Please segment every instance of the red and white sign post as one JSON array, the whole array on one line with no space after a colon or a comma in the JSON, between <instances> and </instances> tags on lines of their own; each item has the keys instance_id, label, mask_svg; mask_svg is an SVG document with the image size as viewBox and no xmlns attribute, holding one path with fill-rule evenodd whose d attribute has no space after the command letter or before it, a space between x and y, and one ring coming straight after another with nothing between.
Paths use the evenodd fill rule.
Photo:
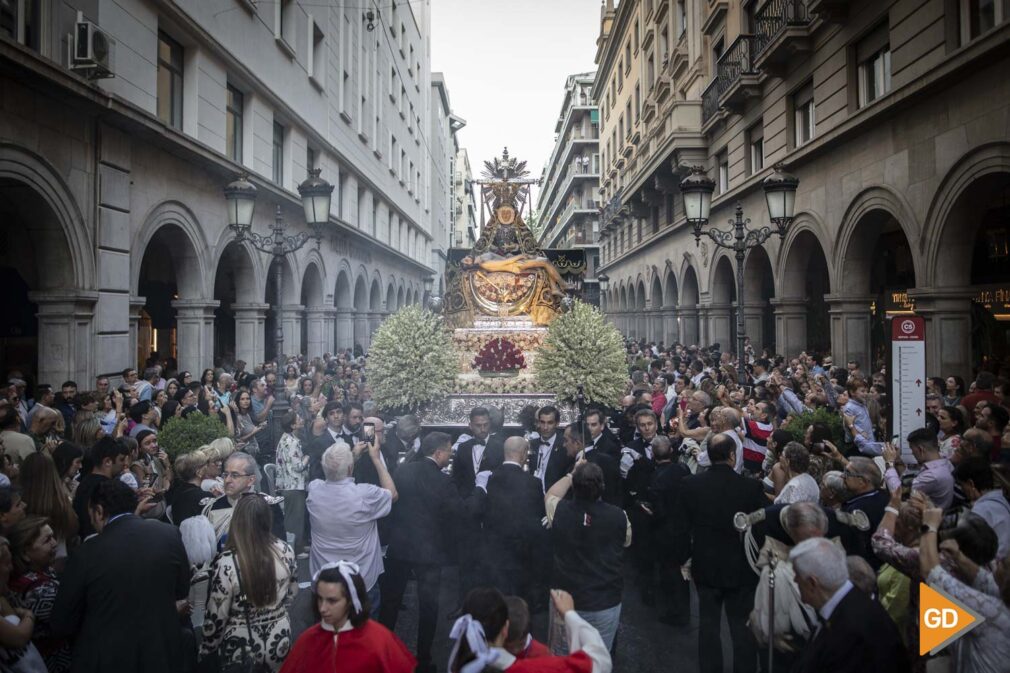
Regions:
<instances>
[{"instance_id":1,"label":"red and white sign post","mask_svg":"<svg viewBox=\"0 0 1010 673\"><path fill-rule=\"evenodd\" d=\"M925 354L925 326L923 318L916 316L895 316L891 322L891 364L892 424L893 434L897 436L896 445L901 448L903 459L910 464L916 462L907 446L906 439L908 434L916 429L924 427L926 410L925 403L926 379Z\"/></svg>"}]
</instances>

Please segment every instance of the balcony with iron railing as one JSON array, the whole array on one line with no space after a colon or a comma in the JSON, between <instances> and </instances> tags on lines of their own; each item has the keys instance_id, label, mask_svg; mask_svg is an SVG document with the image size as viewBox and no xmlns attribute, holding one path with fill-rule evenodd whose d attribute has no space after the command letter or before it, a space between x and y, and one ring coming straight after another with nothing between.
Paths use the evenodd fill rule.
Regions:
<instances>
[{"instance_id":1,"label":"balcony with iron railing","mask_svg":"<svg viewBox=\"0 0 1010 673\"><path fill-rule=\"evenodd\" d=\"M718 78L714 78L702 93L702 122L703 126L709 123L716 115L719 110Z\"/></svg>"},{"instance_id":2,"label":"balcony with iron railing","mask_svg":"<svg viewBox=\"0 0 1010 673\"><path fill-rule=\"evenodd\" d=\"M732 109L738 109L749 98L760 95L759 71L754 67L753 52L754 35L740 34L720 58L717 65L717 87L720 105Z\"/></svg>"},{"instance_id":3,"label":"balcony with iron railing","mask_svg":"<svg viewBox=\"0 0 1010 673\"><path fill-rule=\"evenodd\" d=\"M810 37L811 14L809 10L809 0L768 0L756 13L754 17L755 29L754 54L755 65L763 70L781 74L788 64L812 48L812 41Z\"/></svg>"}]
</instances>

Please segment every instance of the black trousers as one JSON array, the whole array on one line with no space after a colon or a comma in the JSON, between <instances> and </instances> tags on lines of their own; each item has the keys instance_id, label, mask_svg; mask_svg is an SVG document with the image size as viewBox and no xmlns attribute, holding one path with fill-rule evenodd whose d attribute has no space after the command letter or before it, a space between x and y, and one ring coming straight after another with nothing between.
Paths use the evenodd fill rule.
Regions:
<instances>
[{"instance_id":1,"label":"black trousers","mask_svg":"<svg viewBox=\"0 0 1010 673\"><path fill-rule=\"evenodd\" d=\"M688 581L684 579L678 564L662 559L659 564L660 568L660 575L659 586L662 599L662 608L667 616L674 618L682 618L684 622L690 621L690 593Z\"/></svg>"},{"instance_id":2,"label":"black trousers","mask_svg":"<svg viewBox=\"0 0 1010 673\"><path fill-rule=\"evenodd\" d=\"M746 624L748 617L754 606L755 589L753 585L729 588L708 586L695 582L699 603L699 631L698 640L700 673L722 673L723 667L720 631L722 613L724 608L733 645L733 673L755 673L757 666L757 646L753 635Z\"/></svg>"},{"instance_id":3,"label":"black trousers","mask_svg":"<svg viewBox=\"0 0 1010 673\"><path fill-rule=\"evenodd\" d=\"M417 587L419 607L418 619L417 658L420 664L431 663L431 653L438 617L441 576L441 566L435 565L413 564L398 560L386 559L385 570L381 578L381 599L379 621L390 630L394 630L408 580L412 572L417 581Z\"/></svg>"}]
</instances>

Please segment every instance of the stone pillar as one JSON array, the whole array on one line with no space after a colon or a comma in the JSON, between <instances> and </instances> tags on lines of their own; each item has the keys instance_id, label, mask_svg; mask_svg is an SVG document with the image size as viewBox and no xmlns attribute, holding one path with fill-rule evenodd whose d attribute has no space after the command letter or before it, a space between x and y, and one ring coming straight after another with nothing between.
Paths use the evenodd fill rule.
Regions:
<instances>
[{"instance_id":1,"label":"stone pillar","mask_svg":"<svg viewBox=\"0 0 1010 673\"><path fill-rule=\"evenodd\" d=\"M303 305L281 305L280 315L284 341L283 346L284 353L277 356L299 354L301 347L301 341L302 319L305 308Z\"/></svg>"},{"instance_id":2,"label":"stone pillar","mask_svg":"<svg viewBox=\"0 0 1010 673\"><path fill-rule=\"evenodd\" d=\"M832 355L836 365L843 366L850 360L858 361L863 372L871 372L871 317L870 309L874 296L853 296L825 295L825 299L828 303L831 327L831 339Z\"/></svg>"},{"instance_id":3,"label":"stone pillar","mask_svg":"<svg viewBox=\"0 0 1010 673\"><path fill-rule=\"evenodd\" d=\"M709 329L707 337L703 345L708 346L719 343L722 351L736 353L736 346L732 339L732 322L735 318L732 304L713 304L707 307Z\"/></svg>"},{"instance_id":4,"label":"stone pillar","mask_svg":"<svg viewBox=\"0 0 1010 673\"><path fill-rule=\"evenodd\" d=\"M661 317L664 343L668 347L675 343L679 340L679 335L678 322L674 306L666 306L662 311Z\"/></svg>"},{"instance_id":5,"label":"stone pillar","mask_svg":"<svg viewBox=\"0 0 1010 673\"><path fill-rule=\"evenodd\" d=\"M681 337L681 342L685 345L699 345L699 340L700 336L699 331L699 309L695 306L690 306L680 309L677 318L679 325L679 330Z\"/></svg>"},{"instance_id":6,"label":"stone pillar","mask_svg":"<svg viewBox=\"0 0 1010 673\"><path fill-rule=\"evenodd\" d=\"M173 300L172 305L176 312L177 336L177 356L179 371L200 371L214 363L214 330L215 310L221 302L215 300L183 300Z\"/></svg>"},{"instance_id":7,"label":"stone pillar","mask_svg":"<svg viewBox=\"0 0 1010 673\"><path fill-rule=\"evenodd\" d=\"M337 308L335 325L336 331L336 349L338 351L353 347L354 337L353 314L353 310L348 308Z\"/></svg>"},{"instance_id":8,"label":"stone pillar","mask_svg":"<svg viewBox=\"0 0 1010 673\"><path fill-rule=\"evenodd\" d=\"M973 378L972 371L971 318L973 290L968 287L952 287L932 288L916 288L909 290L909 297L915 302L915 313L924 318L926 331L926 375L944 377L957 375L968 381Z\"/></svg>"},{"instance_id":9,"label":"stone pillar","mask_svg":"<svg viewBox=\"0 0 1010 673\"><path fill-rule=\"evenodd\" d=\"M271 305L264 303L244 303L231 305L235 317L236 351L235 356L237 360L245 360L250 368L264 361L265 355L265 316ZM268 338L273 339L275 335L271 334Z\"/></svg>"},{"instance_id":10,"label":"stone pillar","mask_svg":"<svg viewBox=\"0 0 1010 673\"><path fill-rule=\"evenodd\" d=\"M129 302L129 347L128 358L129 366L135 367L139 369L143 362L150 354L150 349L149 344L140 344L140 333L139 326L142 310L146 303L146 297L131 296Z\"/></svg>"},{"instance_id":11,"label":"stone pillar","mask_svg":"<svg viewBox=\"0 0 1010 673\"><path fill-rule=\"evenodd\" d=\"M334 341L334 325L337 308L330 306L311 306L305 309L307 337L307 351L306 356L310 359L322 356L324 352L333 351Z\"/></svg>"},{"instance_id":12,"label":"stone pillar","mask_svg":"<svg viewBox=\"0 0 1010 673\"><path fill-rule=\"evenodd\" d=\"M807 304L804 298L783 298L771 300L775 312L776 328L776 350L788 358L794 357L807 348ZM760 325L760 313L757 320Z\"/></svg>"},{"instance_id":13,"label":"stone pillar","mask_svg":"<svg viewBox=\"0 0 1010 673\"><path fill-rule=\"evenodd\" d=\"M29 292L28 299L38 306L38 382L51 384L56 387L66 380L75 380L85 387L93 381L95 373L95 362L93 325L99 293L95 291L64 289Z\"/></svg>"},{"instance_id":14,"label":"stone pillar","mask_svg":"<svg viewBox=\"0 0 1010 673\"><path fill-rule=\"evenodd\" d=\"M644 339L648 340L650 338L649 325L649 319L647 311L643 309L638 311L635 316L637 337L640 339Z\"/></svg>"},{"instance_id":15,"label":"stone pillar","mask_svg":"<svg viewBox=\"0 0 1010 673\"><path fill-rule=\"evenodd\" d=\"M767 305L763 303L745 303L743 307L744 315L745 334L750 338L751 344L755 353L755 357L759 357L766 344L766 337L763 326L764 311L767 310Z\"/></svg>"},{"instance_id":16,"label":"stone pillar","mask_svg":"<svg viewBox=\"0 0 1010 673\"><path fill-rule=\"evenodd\" d=\"M369 314L369 342L374 333L383 322L390 314L388 311L380 311Z\"/></svg>"},{"instance_id":17,"label":"stone pillar","mask_svg":"<svg viewBox=\"0 0 1010 673\"><path fill-rule=\"evenodd\" d=\"M369 314L366 312L356 312L353 316L353 344L360 345L363 349L367 350L369 332L368 329L368 318Z\"/></svg>"}]
</instances>

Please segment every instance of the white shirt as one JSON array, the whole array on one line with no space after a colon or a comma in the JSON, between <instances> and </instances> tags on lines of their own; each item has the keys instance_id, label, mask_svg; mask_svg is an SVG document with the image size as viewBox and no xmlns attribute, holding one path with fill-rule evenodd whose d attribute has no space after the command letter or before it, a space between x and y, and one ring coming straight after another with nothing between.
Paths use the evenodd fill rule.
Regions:
<instances>
[{"instance_id":1,"label":"white shirt","mask_svg":"<svg viewBox=\"0 0 1010 673\"><path fill-rule=\"evenodd\" d=\"M819 610L820 615L825 622L828 621L840 602L854 587L850 580L846 580L845 582Z\"/></svg>"},{"instance_id":2,"label":"white shirt","mask_svg":"<svg viewBox=\"0 0 1010 673\"><path fill-rule=\"evenodd\" d=\"M802 473L793 477L788 481L774 501L775 504L790 504L798 502L811 502L815 503L819 502L820 493L818 485L815 479L810 475L806 473Z\"/></svg>"},{"instance_id":3,"label":"white shirt","mask_svg":"<svg viewBox=\"0 0 1010 673\"><path fill-rule=\"evenodd\" d=\"M480 471L480 466L483 455L485 451L486 445L485 443L475 442L472 448L473 467L475 475Z\"/></svg>"},{"instance_id":4,"label":"white shirt","mask_svg":"<svg viewBox=\"0 0 1010 673\"><path fill-rule=\"evenodd\" d=\"M541 482L546 490L545 477L545 473L550 454L557 439L558 434L556 432L548 441L540 437L540 441L544 443L539 448L539 454L537 466L536 476Z\"/></svg>"}]
</instances>

